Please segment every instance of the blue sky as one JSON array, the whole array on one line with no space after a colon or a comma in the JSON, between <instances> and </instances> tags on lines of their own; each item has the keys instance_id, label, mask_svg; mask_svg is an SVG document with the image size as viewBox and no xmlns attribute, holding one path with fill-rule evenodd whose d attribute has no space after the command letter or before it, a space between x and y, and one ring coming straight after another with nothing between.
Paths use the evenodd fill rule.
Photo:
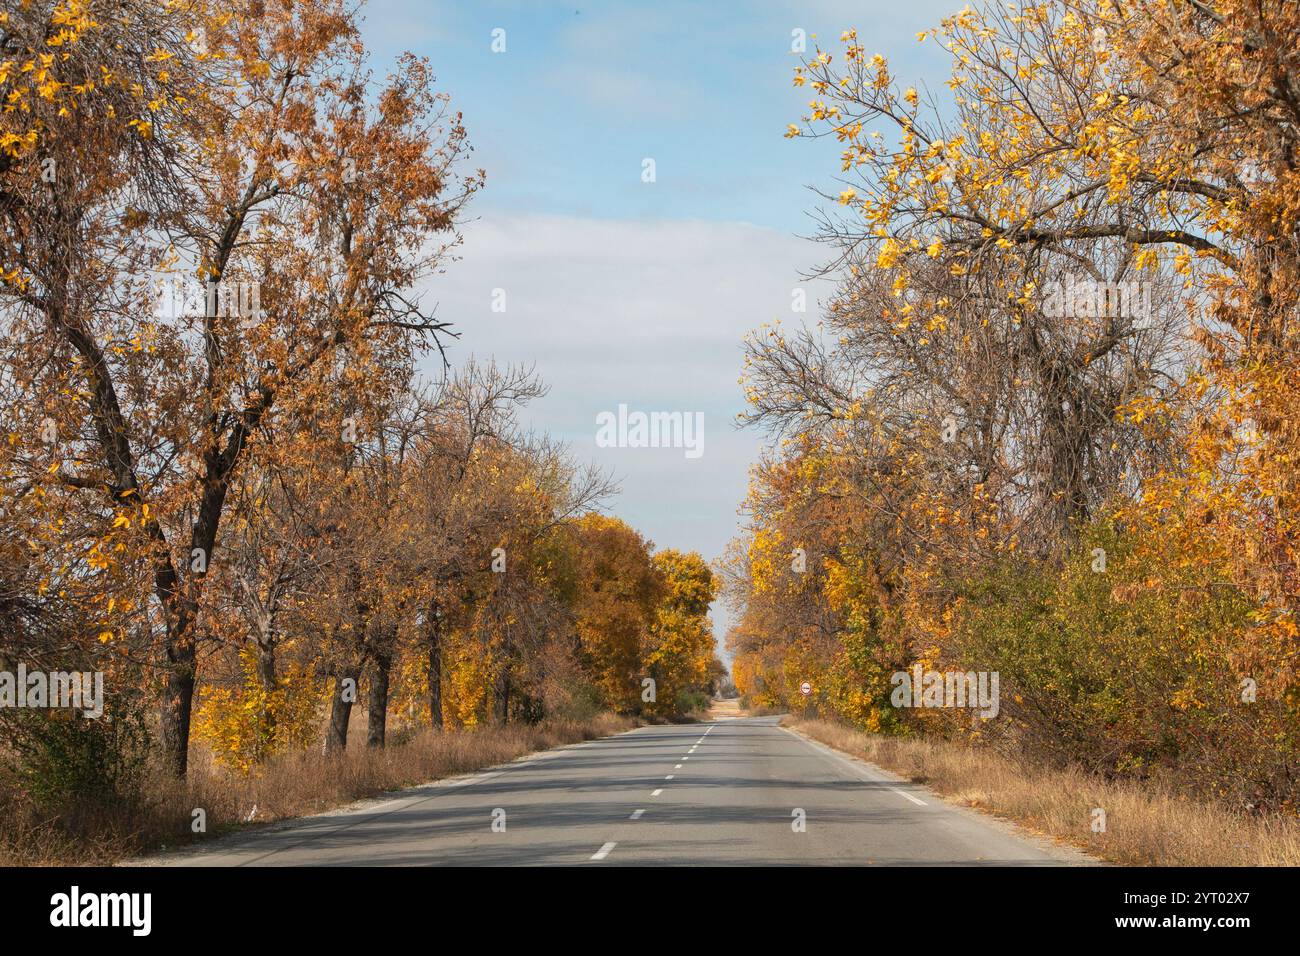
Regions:
<instances>
[{"instance_id":1,"label":"blue sky","mask_svg":"<svg viewBox=\"0 0 1300 956\"><path fill-rule=\"evenodd\" d=\"M761 447L761 436L732 426L744 402L739 384L742 336L764 322L814 320L827 285L802 279L826 254L806 237L816 199L808 186L831 187L838 165L836 144L783 139L786 125L799 119L810 96L792 85L791 31L801 29L836 48L841 31L854 26L868 52L881 52L910 84L938 86L948 75L943 55L914 36L962 6L954 0L711 3L539 2L460 3L372 0L364 10L364 33L379 75L402 49L428 57L464 121L475 149L471 164L487 170L487 188L474 200L459 257L425 292L462 334L452 352L535 366L552 391L528 411L526 423L568 441L575 455L613 471L624 490L608 507L660 546L693 549L715 559L736 531L749 468ZM704 455L688 460L681 449L597 448L596 415L619 407L704 413ZM791 313L792 289L808 289L808 314ZM492 52L493 30L505 30L505 53ZM724 610L714 607L719 643L728 624ZM496 289L505 289L506 312L491 311ZM641 181L645 158L655 162L655 182Z\"/></svg>"},{"instance_id":2,"label":"blue sky","mask_svg":"<svg viewBox=\"0 0 1300 956\"><path fill-rule=\"evenodd\" d=\"M365 9L365 31L378 66L405 48L431 58L441 86L464 112L481 163L488 169L490 186L476 210L637 219L675 218L749 222L783 231L806 231L807 184L833 167L834 145L789 144L780 135L806 104L807 92L791 86L791 30L798 28L836 45L843 28L856 25L865 47L887 55L904 74L944 78L942 59L931 45L916 44L914 34L963 5L954 1L916 0L908 4L830 0L800 3L518 2L443 3L414 0L372 0ZM649 155L658 163L658 188L646 189L639 179L641 160ZM506 53L491 52L492 30L505 29Z\"/></svg>"}]
</instances>

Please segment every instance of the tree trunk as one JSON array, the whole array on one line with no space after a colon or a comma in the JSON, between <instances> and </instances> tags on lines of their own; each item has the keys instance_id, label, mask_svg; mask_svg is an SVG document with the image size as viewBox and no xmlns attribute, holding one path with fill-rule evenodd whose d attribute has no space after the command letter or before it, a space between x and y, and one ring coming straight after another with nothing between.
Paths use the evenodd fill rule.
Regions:
<instances>
[{"instance_id":1,"label":"tree trunk","mask_svg":"<svg viewBox=\"0 0 1300 956\"><path fill-rule=\"evenodd\" d=\"M441 608L435 598L430 603L425 623L426 646L428 657L428 696L431 719L431 727L436 731L442 730L444 726L442 707L441 680L442 676L441 641Z\"/></svg>"},{"instance_id":2,"label":"tree trunk","mask_svg":"<svg viewBox=\"0 0 1300 956\"><path fill-rule=\"evenodd\" d=\"M161 742L165 764L177 777L186 777L193 697L195 686L195 652L192 642L185 642L178 647L168 649L169 666L163 690L160 718Z\"/></svg>"},{"instance_id":3,"label":"tree trunk","mask_svg":"<svg viewBox=\"0 0 1300 956\"><path fill-rule=\"evenodd\" d=\"M498 723L503 725L508 723L511 687L509 670L505 669L496 682L495 694L496 700L496 718Z\"/></svg>"},{"instance_id":4,"label":"tree trunk","mask_svg":"<svg viewBox=\"0 0 1300 956\"><path fill-rule=\"evenodd\" d=\"M351 711L354 703L359 670L353 669L340 673L336 678L331 707L331 713L325 748L327 752L341 751L346 748Z\"/></svg>"},{"instance_id":5,"label":"tree trunk","mask_svg":"<svg viewBox=\"0 0 1300 956\"><path fill-rule=\"evenodd\" d=\"M385 745L389 683L392 660L391 652L382 649L375 654L368 696L368 729L367 744L371 747L381 747Z\"/></svg>"},{"instance_id":6,"label":"tree trunk","mask_svg":"<svg viewBox=\"0 0 1300 956\"><path fill-rule=\"evenodd\" d=\"M196 629L199 616L197 593L214 557L214 549L232 471L250 426L241 423L222 452L205 454L206 479L190 544L190 555L200 551L206 560L203 570L194 570L192 561L184 582L166 549L167 541L155 518L150 525L150 536L165 550L154 567L154 590L167 614L166 651L169 666L163 694L160 732L165 764L179 777L186 777L193 699L196 683Z\"/></svg>"},{"instance_id":7,"label":"tree trunk","mask_svg":"<svg viewBox=\"0 0 1300 956\"><path fill-rule=\"evenodd\" d=\"M258 640L257 677L266 702L260 715L259 736L259 759L269 753L275 734L275 714L270 705L271 696L277 688L276 663L276 645L273 639Z\"/></svg>"}]
</instances>

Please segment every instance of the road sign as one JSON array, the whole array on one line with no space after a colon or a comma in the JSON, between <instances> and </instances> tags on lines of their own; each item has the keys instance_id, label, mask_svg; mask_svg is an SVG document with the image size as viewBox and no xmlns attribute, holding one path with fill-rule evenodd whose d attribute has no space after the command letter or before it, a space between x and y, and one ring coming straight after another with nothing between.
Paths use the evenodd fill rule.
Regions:
<instances>
[{"instance_id":1,"label":"road sign","mask_svg":"<svg viewBox=\"0 0 1300 956\"><path fill-rule=\"evenodd\" d=\"M812 686L810 682L806 681L801 683L800 688L801 694L806 697L810 696L812 692Z\"/></svg>"}]
</instances>

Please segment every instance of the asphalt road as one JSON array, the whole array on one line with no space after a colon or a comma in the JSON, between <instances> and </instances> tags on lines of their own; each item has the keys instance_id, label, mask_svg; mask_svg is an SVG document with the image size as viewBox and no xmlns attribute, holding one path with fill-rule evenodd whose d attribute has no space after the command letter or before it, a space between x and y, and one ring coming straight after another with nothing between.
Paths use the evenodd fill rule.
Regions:
<instances>
[{"instance_id":1,"label":"asphalt road","mask_svg":"<svg viewBox=\"0 0 1300 956\"><path fill-rule=\"evenodd\" d=\"M221 866L445 865L984 865L1057 865L1089 861L969 809L946 804L930 792L780 728L774 716L641 728L621 735L540 753L478 774L438 782L344 809L218 840L206 847L150 859L151 864Z\"/></svg>"}]
</instances>

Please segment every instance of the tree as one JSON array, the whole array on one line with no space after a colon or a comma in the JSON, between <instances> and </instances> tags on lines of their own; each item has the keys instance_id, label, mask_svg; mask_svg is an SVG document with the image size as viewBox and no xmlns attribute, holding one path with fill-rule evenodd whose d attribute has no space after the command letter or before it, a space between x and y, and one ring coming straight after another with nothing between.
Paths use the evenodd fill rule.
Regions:
<instances>
[{"instance_id":1,"label":"tree","mask_svg":"<svg viewBox=\"0 0 1300 956\"><path fill-rule=\"evenodd\" d=\"M619 712L632 712L638 709L644 674L642 652L656 607L665 587L651 560L649 546L639 534L618 519L592 514L574 522L571 527L577 559L579 586L574 606L577 641L583 666L607 706Z\"/></svg>"},{"instance_id":2,"label":"tree","mask_svg":"<svg viewBox=\"0 0 1300 956\"><path fill-rule=\"evenodd\" d=\"M761 329L747 344L748 422L769 429L778 447L755 473L749 528L728 562L728 588L742 615L733 635L737 685L774 703L792 702L794 674L816 672L817 703L872 730L995 733L882 706L880 690L890 670L910 665L1001 668L1012 731L1001 741L1118 773L1145 774L1171 763L1189 785L1259 804L1284 805L1297 754L1295 582L1295 266L1294 5L1167 0L1100 2L965 9L917 38L941 43L953 59L947 95L925 94L896 80L883 56L870 56L850 29L837 52L818 48L795 73L795 85L813 90L808 113L788 137L834 137L842 146L839 182L821 195L842 211L819 213L839 287L818 330ZM1236 683L1267 673L1268 692L1243 708ZM801 576L783 568L792 547L817 558ZM1098 685L1106 665L1134 678ZM1079 731L1086 720L1103 721L1107 735ZM1131 721L1114 713L1124 692Z\"/></svg>"},{"instance_id":3,"label":"tree","mask_svg":"<svg viewBox=\"0 0 1300 956\"><path fill-rule=\"evenodd\" d=\"M697 552L686 553L673 549L666 549L653 555L653 565L664 582L664 595L657 608L643 654L648 675L655 681L656 696L648 711L652 713L674 715L689 709L710 692L713 677L714 639L708 613L717 592L713 572Z\"/></svg>"},{"instance_id":4,"label":"tree","mask_svg":"<svg viewBox=\"0 0 1300 956\"><path fill-rule=\"evenodd\" d=\"M74 90L106 70L114 79L95 88L115 109L72 109L44 99L33 103L39 149L58 171L57 201L45 201L38 154L21 146L32 138L9 123L4 178L4 306L33 373L20 373L25 408L55 420L63 467L31 481L76 497L103 515L106 550L122 545L148 578L154 604L130 594L137 613L158 613L162 745L174 772L184 774L199 646L205 639L205 585L236 476L261 452L259 438L274 418L286 423L332 401L331 381L379 382L445 327L422 313L406 291L437 267L447 248L434 237L454 235L455 216L481 180L453 181L465 131L432 88L428 64L407 57L381 90L369 91L353 16L333 0L284 5L240 4L219 12L131 5L124 17L86 6L29 5L6 26L6 43L35 37L44 35L69 48L59 70ZM158 307L146 294L151 271L190 268L200 291L196 307ZM75 42L54 29L75 13Z\"/></svg>"}]
</instances>

